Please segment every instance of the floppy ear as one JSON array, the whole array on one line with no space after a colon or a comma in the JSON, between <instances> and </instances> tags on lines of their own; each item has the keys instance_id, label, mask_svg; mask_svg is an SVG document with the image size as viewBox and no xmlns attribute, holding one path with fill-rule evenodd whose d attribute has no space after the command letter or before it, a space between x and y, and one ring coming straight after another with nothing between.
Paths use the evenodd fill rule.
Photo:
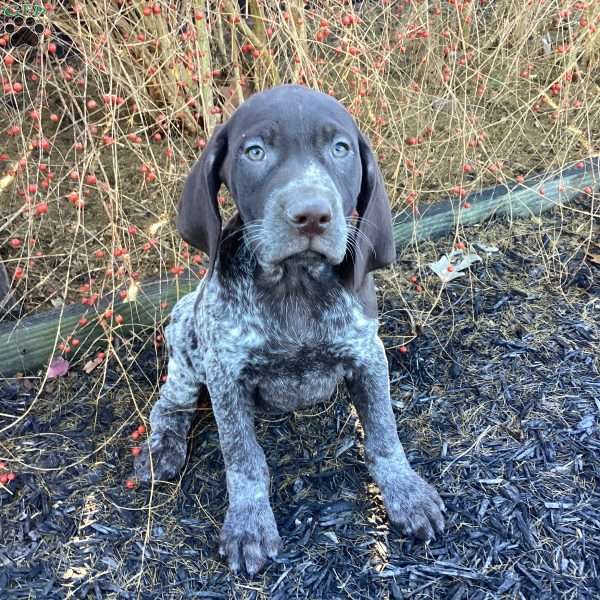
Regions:
<instances>
[{"instance_id":1,"label":"floppy ear","mask_svg":"<svg viewBox=\"0 0 600 600\"><path fill-rule=\"evenodd\" d=\"M227 128L225 124L216 129L197 162L193 166L186 180L181 198L179 202L176 222L178 231L184 240L209 256L209 276L212 274L220 242L222 222L218 207L217 195L222 181L220 172L227 153Z\"/></svg>"},{"instance_id":2,"label":"floppy ear","mask_svg":"<svg viewBox=\"0 0 600 600\"><path fill-rule=\"evenodd\" d=\"M374 270L385 266L395 261L396 257L395 245L393 234L391 211L381 172L371 149L366 139L359 130L358 134L360 155L362 167L362 177L361 188L357 202L358 219L355 246L353 250L353 265L350 266L351 286L353 290L360 290L368 273Z\"/></svg>"}]
</instances>

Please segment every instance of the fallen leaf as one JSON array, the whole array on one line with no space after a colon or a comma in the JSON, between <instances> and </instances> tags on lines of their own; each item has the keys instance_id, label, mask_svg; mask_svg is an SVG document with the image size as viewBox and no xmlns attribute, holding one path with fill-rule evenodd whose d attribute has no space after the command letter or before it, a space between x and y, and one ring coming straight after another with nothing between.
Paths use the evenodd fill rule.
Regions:
<instances>
[{"instance_id":1,"label":"fallen leaf","mask_svg":"<svg viewBox=\"0 0 600 600\"><path fill-rule=\"evenodd\" d=\"M499 252L499 248L495 247L496 246L491 246L478 242L474 242L472 245L475 250L478 251L484 252L488 254L495 253Z\"/></svg>"},{"instance_id":2,"label":"fallen leaf","mask_svg":"<svg viewBox=\"0 0 600 600\"><path fill-rule=\"evenodd\" d=\"M61 376L65 376L68 372L70 365L68 361L61 357L55 357L50 361L47 372L47 378L50 379L56 378Z\"/></svg>"},{"instance_id":3,"label":"fallen leaf","mask_svg":"<svg viewBox=\"0 0 600 600\"><path fill-rule=\"evenodd\" d=\"M464 276L463 270L467 269L471 264L482 261L481 257L476 254L466 254L461 250L454 250L448 255L444 255L436 262L427 264L439 277L444 284L456 278ZM451 267L450 271L447 267Z\"/></svg>"},{"instance_id":4,"label":"fallen leaf","mask_svg":"<svg viewBox=\"0 0 600 600\"><path fill-rule=\"evenodd\" d=\"M151 236L154 236L159 230L161 228L165 225L169 223L169 219L167 218L163 218L157 222L153 224L149 227L149 232Z\"/></svg>"},{"instance_id":5,"label":"fallen leaf","mask_svg":"<svg viewBox=\"0 0 600 600\"><path fill-rule=\"evenodd\" d=\"M69 567L65 572L62 577L65 579L81 579L85 577L89 574L89 569L85 567Z\"/></svg>"},{"instance_id":6,"label":"fallen leaf","mask_svg":"<svg viewBox=\"0 0 600 600\"><path fill-rule=\"evenodd\" d=\"M90 374L93 370L103 362L104 358L102 357L95 357L94 359L90 360L84 365L83 369L86 374Z\"/></svg>"},{"instance_id":7,"label":"fallen leaf","mask_svg":"<svg viewBox=\"0 0 600 600\"><path fill-rule=\"evenodd\" d=\"M588 249L586 256L587 260L596 265L600 265L600 244L592 242L591 246Z\"/></svg>"},{"instance_id":8,"label":"fallen leaf","mask_svg":"<svg viewBox=\"0 0 600 600\"><path fill-rule=\"evenodd\" d=\"M600 254L596 254L588 253L587 255L587 259L594 264L599 265L600 265Z\"/></svg>"}]
</instances>

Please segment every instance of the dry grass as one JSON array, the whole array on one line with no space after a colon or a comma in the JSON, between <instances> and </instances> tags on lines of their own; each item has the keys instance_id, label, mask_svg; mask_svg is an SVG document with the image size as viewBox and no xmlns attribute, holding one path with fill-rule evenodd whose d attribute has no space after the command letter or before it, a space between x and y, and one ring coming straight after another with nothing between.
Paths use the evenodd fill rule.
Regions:
<instances>
[{"instance_id":1,"label":"dry grass","mask_svg":"<svg viewBox=\"0 0 600 600\"><path fill-rule=\"evenodd\" d=\"M348 107L370 139L380 160L394 212L409 210L417 202L461 195L491 184L599 154L600 143L600 18L597 3L505 0L449 3L365 1L353 9L350 3L331 0L280 3L250 0L242 12L235 0L174 2L104 1L56 3L43 18L47 36L37 48L0 48L0 72L4 87L1 106L0 251L23 315L72 302L89 302L122 286L186 266L202 271L203 257L183 245L172 224L176 202L188 169L212 131L248 94L280 82L300 82L333 94ZM390 330L386 343L391 347L406 344L425 328L432 332L453 307L445 305L443 291L420 270L431 250L412 249L405 264L381 274L382 297L395 299L403 314L401 328ZM108 359L88 375L87 394L96 407L118 399L105 391L119 381L118 403L127 407L122 425L92 451L101 453L147 414L147 403L157 391L161 376L160 361L142 384L128 374L138 355L127 340L120 340L115 321ZM565 232L561 226L539 224L539 235L530 253L544 267L542 276L555 295L563 294L556 284L566 277L565 257L556 250ZM598 197L590 194L587 203L563 210L569 223L577 210L577 244L568 251L585 252L597 234ZM0 453L26 471L28 461L8 437ZM48 381L43 376L30 378L39 397L46 397ZM437 331L441 357L446 356L449 331ZM72 340L57 340L57 353L68 357ZM477 423L481 412L473 405L463 422ZM456 231L452 241L470 242L470 231ZM221 209L228 215L234 206L224 190ZM410 426L425 433L430 414ZM154 330L148 332L150 347L161 349ZM464 441L477 427L455 432ZM68 54L61 31L73 41ZM438 442L418 433L424 444ZM10 423L1 432L11 436Z\"/></svg>"}]
</instances>

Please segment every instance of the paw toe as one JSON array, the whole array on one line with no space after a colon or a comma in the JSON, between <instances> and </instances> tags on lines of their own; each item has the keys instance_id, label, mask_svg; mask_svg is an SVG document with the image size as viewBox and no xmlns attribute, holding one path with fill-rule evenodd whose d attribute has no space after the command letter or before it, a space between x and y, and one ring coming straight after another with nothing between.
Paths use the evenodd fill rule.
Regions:
<instances>
[{"instance_id":1,"label":"paw toe","mask_svg":"<svg viewBox=\"0 0 600 600\"><path fill-rule=\"evenodd\" d=\"M250 542L245 545L243 550L246 569L247 572L251 577L258 573L264 565L266 561L266 553L258 542Z\"/></svg>"},{"instance_id":2,"label":"paw toe","mask_svg":"<svg viewBox=\"0 0 600 600\"><path fill-rule=\"evenodd\" d=\"M418 538L423 541L427 541L435 538L435 534L428 518L425 515L421 514L413 517L413 527L414 535Z\"/></svg>"},{"instance_id":3,"label":"paw toe","mask_svg":"<svg viewBox=\"0 0 600 600\"><path fill-rule=\"evenodd\" d=\"M281 540L270 507L266 506L258 508L252 506L242 510L228 510L220 537L220 554L227 557L230 568L237 571L242 565L250 577L254 576L264 567L268 560L276 557L281 545ZM253 515L250 519L247 515Z\"/></svg>"},{"instance_id":4,"label":"paw toe","mask_svg":"<svg viewBox=\"0 0 600 600\"><path fill-rule=\"evenodd\" d=\"M134 468L135 474L138 479L143 482L147 482L151 481L152 477L152 471L151 473L149 454L147 446L143 446L140 453L134 460Z\"/></svg>"}]
</instances>

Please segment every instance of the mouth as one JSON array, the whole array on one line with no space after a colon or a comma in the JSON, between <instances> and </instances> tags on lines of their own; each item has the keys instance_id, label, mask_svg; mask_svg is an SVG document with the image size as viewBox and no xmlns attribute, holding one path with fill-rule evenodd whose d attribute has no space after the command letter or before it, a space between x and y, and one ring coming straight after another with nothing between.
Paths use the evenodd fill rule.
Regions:
<instances>
[{"instance_id":1,"label":"mouth","mask_svg":"<svg viewBox=\"0 0 600 600\"><path fill-rule=\"evenodd\" d=\"M293 254L283 259L280 263L289 265L298 264L310 264L326 262L327 260L327 256L309 247L301 251Z\"/></svg>"}]
</instances>

